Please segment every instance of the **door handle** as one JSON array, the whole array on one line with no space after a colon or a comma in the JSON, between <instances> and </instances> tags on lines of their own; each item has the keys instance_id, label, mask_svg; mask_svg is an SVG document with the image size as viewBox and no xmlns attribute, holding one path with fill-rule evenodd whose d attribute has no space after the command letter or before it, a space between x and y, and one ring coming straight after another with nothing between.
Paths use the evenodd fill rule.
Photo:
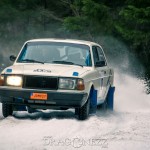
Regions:
<instances>
[{"instance_id":1,"label":"door handle","mask_svg":"<svg viewBox=\"0 0 150 150\"><path fill-rule=\"evenodd\" d=\"M102 73L106 74L106 71L105 70L101 70Z\"/></svg>"}]
</instances>

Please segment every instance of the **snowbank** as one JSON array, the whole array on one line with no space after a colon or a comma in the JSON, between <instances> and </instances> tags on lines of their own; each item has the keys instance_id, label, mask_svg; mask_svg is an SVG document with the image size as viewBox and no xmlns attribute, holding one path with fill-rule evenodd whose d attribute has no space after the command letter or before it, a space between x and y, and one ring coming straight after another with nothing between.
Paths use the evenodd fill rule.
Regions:
<instances>
[{"instance_id":1,"label":"snowbank","mask_svg":"<svg viewBox=\"0 0 150 150\"><path fill-rule=\"evenodd\" d=\"M13 117L3 118L1 112L1 104L0 107L0 150L14 150L18 149L25 150L27 149L32 150L38 150L63 149L67 150L74 149L90 149L95 150L100 149L121 150L125 149L148 150L150 149L150 120L150 95L145 95L144 90L143 83L135 78L127 75L123 76L119 73L115 75L115 82L116 87L115 98L115 108L114 112L109 112L105 113L100 110L98 110L95 116L91 116L88 120L84 121L79 121L75 118L74 114L74 110L62 111L51 111L53 110L41 111L33 114L29 114L26 112L15 112Z\"/></svg>"}]
</instances>

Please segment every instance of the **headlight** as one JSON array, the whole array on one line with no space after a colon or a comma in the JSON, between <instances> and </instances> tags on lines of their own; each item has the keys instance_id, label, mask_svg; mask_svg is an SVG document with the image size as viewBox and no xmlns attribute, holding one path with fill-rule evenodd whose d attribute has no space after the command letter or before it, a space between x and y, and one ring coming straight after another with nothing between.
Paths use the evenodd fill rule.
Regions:
<instances>
[{"instance_id":1,"label":"headlight","mask_svg":"<svg viewBox=\"0 0 150 150\"><path fill-rule=\"evenodd\" d=\"M20 76L7 76L6 80L6 84L10 86L22 86L22 77Z\"/></svg>"},{"instance_id":2,"label":"headlight","mask_svg":"<svg viewBox=\"0 0 150 150\"><path fill-rule=\"evenodd\" d=\"M75 89L76 83L76 79L66 78L60 78L59 81L59 88L62 89Z\"/></svg>"},{"instance_id":3,"label":"headlight","mask_svg":"<svg viewBox=\"0 0 150 150\"><path fill-rule=\"evenodd\" d=\"M59 81L59 89L66 89L75 90L73 89L80 90L84 90L84 83L83 79L79 79L67 78L60 78Z\"/></svg>"}]
</instances>

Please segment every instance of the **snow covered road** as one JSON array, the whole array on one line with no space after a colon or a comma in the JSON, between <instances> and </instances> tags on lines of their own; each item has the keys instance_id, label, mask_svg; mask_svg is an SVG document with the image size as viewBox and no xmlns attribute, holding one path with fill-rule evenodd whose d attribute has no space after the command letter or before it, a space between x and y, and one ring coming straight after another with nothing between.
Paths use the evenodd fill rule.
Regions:
<instances>
[{"instance_id":1,"label":"snow covered road","mask_svg":"<svg viewBox=\"0 0 150 150\"><path fill-rule=\"evenodd\" d=\"M29 149L30 150L56 150L85 149L89 149L96 150L100 149L107 150L124 150L128 149L137 150L150 150L150 95L146 95L144 92L144 86L140 81L133 77L127 75L121 76L117 73L115 77L117 82L115 83L116 87L115 98L115 108L114 112L109 112L105 113L100 110L98 110L95 116L90 116L89 120L83 121L79 121L75 118L73 110L61 111L52 111L54 110L40 111L33 114L29 114L26 112L15 112L13 117L3 118L1 112L1 104L0 107L0 150L14 150L18 149L23 150Z\"/></svg>"}]
</instances>

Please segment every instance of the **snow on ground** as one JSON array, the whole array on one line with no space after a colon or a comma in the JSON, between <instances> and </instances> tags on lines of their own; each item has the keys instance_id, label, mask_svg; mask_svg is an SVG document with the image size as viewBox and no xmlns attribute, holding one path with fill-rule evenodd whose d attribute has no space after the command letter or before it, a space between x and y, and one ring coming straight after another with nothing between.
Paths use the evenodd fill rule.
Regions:
<instances>
[{"instance_id":1,"label":"snow on ground","mask_svg":"<svg viewBox=\"0 0 150 150\"><path fill-rule=\"evenodd\" d=\"M115 83L116 87L115 96L115 108L113 112L109 111L105 113L100 110L97 111L96 115L92 116L86 121L78 121L74 115L74 111L70 109L71 110L65 111L57 111L53 110L41 111L33 114L29 114L26 112L15 112L13 117L3 118L1 112L1 104L0 107L0 150L14 150L18 149L23 150L57 150L84 149L89 149L96 150L100 149L105 150L125 150L129 149L136 150L150 150L150 95L146 95L144 92L144 87L142 82L133 77L126 75L122 75L119 73L115 75Z\"/></svg>"}]
</instances>

